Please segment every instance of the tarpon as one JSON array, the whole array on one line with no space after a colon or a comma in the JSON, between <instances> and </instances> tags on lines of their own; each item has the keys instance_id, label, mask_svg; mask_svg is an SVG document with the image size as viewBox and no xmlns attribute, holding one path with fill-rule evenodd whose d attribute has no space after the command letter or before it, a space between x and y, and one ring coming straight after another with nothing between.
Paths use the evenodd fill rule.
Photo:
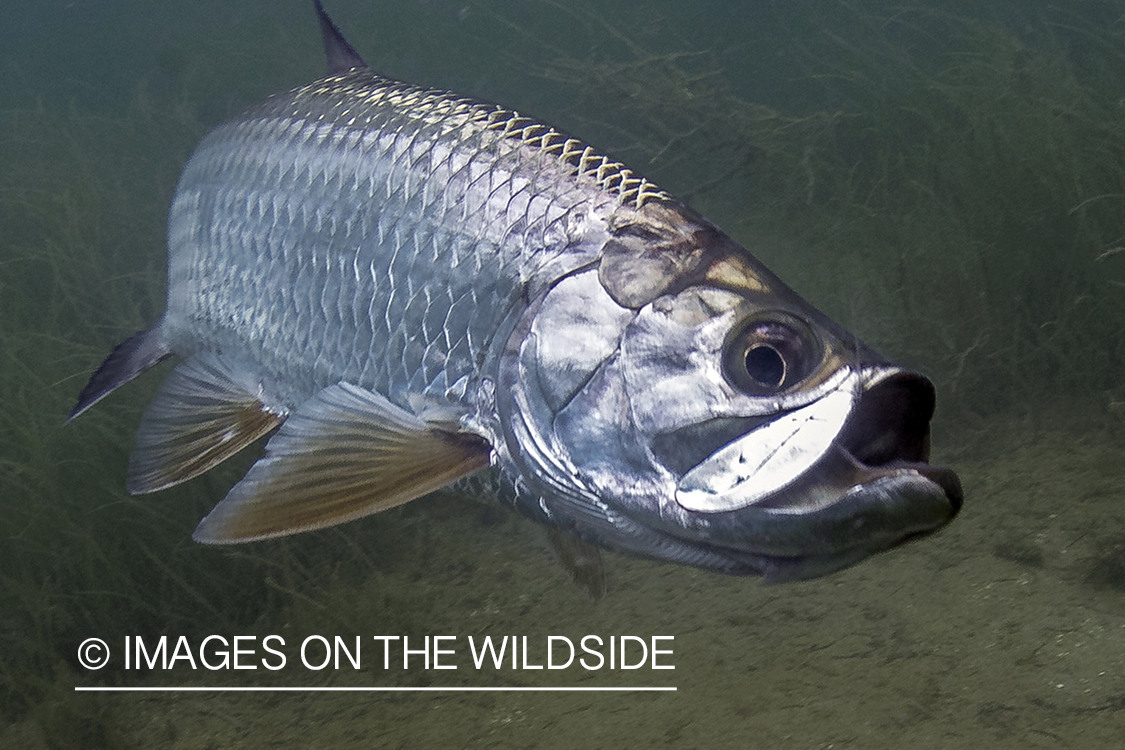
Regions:
<instances>
[{"instance_id":1,"label":"tarpon","mask_svg":"<svg viewBox=\"0 0 1125 750\"><path fill-rule=\"evenodd\" d=\"M159 322L120 344L88 381L70 419L168 356L182 358L144 413L128 470L128 491L147 494L192 479L272 431L262 456L194 531L199 543L244 542L330 526L399 505L453 483L500 499L548 527L567 564L597 594L601 547L723 572L781 580L819 576L947 524L961 508L962 490L954 472L927 464L934 389L927 379L890 362L813 308L727 235L644 177L581 141L500 105L387 79L370 69L315 0L329 65L328 77L271 98L211 131L183 170L169 214L167 308Z\"/></svg>"}]
</instances>

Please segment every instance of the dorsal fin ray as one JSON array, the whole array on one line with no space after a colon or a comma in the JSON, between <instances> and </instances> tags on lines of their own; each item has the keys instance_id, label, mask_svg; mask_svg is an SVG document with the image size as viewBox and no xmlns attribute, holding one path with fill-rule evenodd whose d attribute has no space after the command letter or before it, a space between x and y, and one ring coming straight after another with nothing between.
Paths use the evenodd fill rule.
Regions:
<instances>
[{"instance_id":1,"label":"dorsal fin ray","mask_svg":"<svg viewBox=\"0 0 1125 750\"><path fill-rule=\"evenodd\" d=\"M369 67L358 53L345 38L339 28L331 19L320 0L313 0L321 29L329 75L341 74L356 68L365 68Z\"/></svg>"}]
</instances>

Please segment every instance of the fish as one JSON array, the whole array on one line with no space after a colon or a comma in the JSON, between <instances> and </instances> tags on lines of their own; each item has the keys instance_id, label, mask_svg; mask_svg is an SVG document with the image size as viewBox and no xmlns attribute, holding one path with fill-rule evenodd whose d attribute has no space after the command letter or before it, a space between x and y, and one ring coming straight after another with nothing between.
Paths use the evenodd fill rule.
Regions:
<instances>
[{"instance_id":1,"label":"fish","mask_svg":"<svg viewBox=\"0 0 1125 750\"><path fill-rule=\"evenodd\" d=\"M372 71L317 0L313 0L328 63L327 76L266 100L207 133L183 169L168 215L168 305L159 321L115 347L81 391L68 422L160 361L180 358L143 413L128 467L127 491L148 494L196 478L268 434L263 454L199 524L192 537L203 545L240 543L319 529L371 515L448 487L501 503L548 528L551 543L576 582L595 597L605 592L603 549L773 582L819 577L946 526L960 510L964 494L955 471L928 463L935 390L929 379L882 356L809 304L723 231L643 176L584 142L504 106L390 79Z\"/></svg>"}]
</instances>

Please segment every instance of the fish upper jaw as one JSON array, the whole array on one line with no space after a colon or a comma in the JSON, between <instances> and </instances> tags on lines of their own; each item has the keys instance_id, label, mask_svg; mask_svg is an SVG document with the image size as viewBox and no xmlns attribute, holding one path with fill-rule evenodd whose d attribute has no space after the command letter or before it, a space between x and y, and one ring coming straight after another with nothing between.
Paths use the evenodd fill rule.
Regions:
<instances>
[{"instance_id":1,"label":"fish upper jaw","mask_svg":"<svg viewBox=\"0 0 1125 750\"><path fill-rule=\"evenodd\" d=\"M685 510L703 513L736 511L769 499L796 481L816 464L835 442L852 410L859 379L858 373L848 370L841 370L825 394L810 403L777 416L720 448L680 477L675 490L675 502Z\"/></svg>"},{"instance_id":2,"label":"fish upper jaw","mask_svg":"<svg viewBox=\"0 0 1125 750\"><path fill-rule=\"evenodd\" d=\"M682 476L676 488L676 501L687 510L709 513L734 510L750 506L802 512L814 510L848 488L889 475L913 472L938 484L945 492L956 513L963 499L960 485L952 471L929 465L929 423L934 407L933 386L925 377L890 366L842 370L822 395L813 402L790 411L727 444ZM814 490L798 479L807 472L832 478ZM836 467L813 465L827 461L830 450L845 460ZM788 490L802 488L805 494Z\"/></svg>"}]
</instances>

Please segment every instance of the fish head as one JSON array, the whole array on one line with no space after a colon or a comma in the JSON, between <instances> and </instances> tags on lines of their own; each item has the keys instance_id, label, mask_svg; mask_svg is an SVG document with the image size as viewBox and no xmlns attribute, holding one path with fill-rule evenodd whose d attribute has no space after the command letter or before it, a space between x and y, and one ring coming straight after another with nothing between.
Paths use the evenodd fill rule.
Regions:
<instances>
[{"instance_id":1,"label":"fish head","mask_svg":"<svg viewBox=\"0 0 1125 750\"><path fill-rule=\"evenodd\" d=\"M768 580L815 577L948 524L961 507L962 492L956 473L928 464L929 427L936 400L930 381L885 359L800 298L741 246L682 206L661 201L612 229L598 264L565 276L543 295L509 343L505 405L500 406L509 452L522 481L536 490L544 519L615 547L734 572L763 573Z\"/></svg>"}]
</instances>

